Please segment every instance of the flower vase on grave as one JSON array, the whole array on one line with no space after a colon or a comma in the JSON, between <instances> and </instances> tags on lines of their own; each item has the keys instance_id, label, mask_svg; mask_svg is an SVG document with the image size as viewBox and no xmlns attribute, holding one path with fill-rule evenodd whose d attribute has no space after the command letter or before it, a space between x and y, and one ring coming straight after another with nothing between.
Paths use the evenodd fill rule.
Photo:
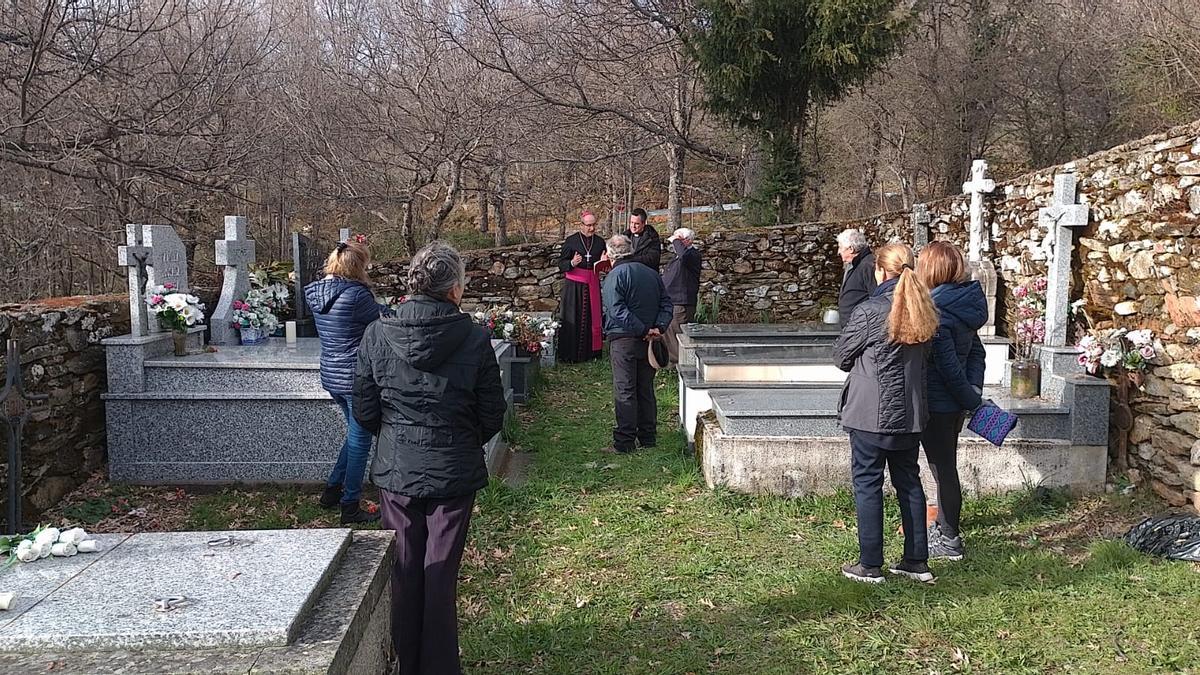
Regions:
<instances>
[{"instance_id":1,"label":"flower vase on grave","mask_svg":"<svg viewBox=\"0 0 1200 675\"><path fill-rule=\"evenodd\" d=\"M242 345L247 346L263 344L267 341L268 337L264 331L259 328L248 326L243 326L240 330L240 340Z\"/></svg>"},{"instance_id":2,"label":"flower vase on grave","mask_svg":"<svg viewBox=\"0 0 1200 675\"><path fill-rule=\"evenodd\" d=\"M1027 399L1037 397L1040 393L1041 368L1039 363L1032 359L1017 359L1010 364L1010 392L1012 397L1018 399Z\"/></svg>"},{"instance_id":3,"label":"flower vase on grave","mask_svg":"<svg viewBox=\"0 0 1200 675\"><path fill-rule=\"evenodd\" d=\"M177 357L187 356L187 339L188 335L186 332L174 331L172 333L174 351L174 355Z\"/></svg>"}]
</instances>

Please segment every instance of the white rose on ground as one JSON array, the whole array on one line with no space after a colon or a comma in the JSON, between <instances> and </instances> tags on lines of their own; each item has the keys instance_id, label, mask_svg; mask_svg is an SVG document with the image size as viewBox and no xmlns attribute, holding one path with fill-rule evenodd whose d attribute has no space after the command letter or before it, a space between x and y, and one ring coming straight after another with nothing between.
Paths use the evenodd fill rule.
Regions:
<instances>
[{"instance_id":1,"label":"white rose on ground","mask_svg":"<svg viewBox=\"0 0 1200 675\"><path fill-rule=\"evenodd\" d=\"M94 539L87 539L77 544L77 551L80 553L93 553L100 550L100 542Z\"/></svg>"},{"instance_id":2,"label":"white rose on ground","mask_svg":"<svg viewBox=\"0 0 1200 675\"><path fill-rule=\"evenodd\" d=\"M68 543L77 545L81 542L89 538L89 536L83 528L76 527L62 532L59 536L58 541L60 543Z\"/></svg>"},{"instance_id":3,"label":"white rose on ground","mask_svg":"<svg viewBox=\"0 0 1200 675\"><path fill-rule=\"evenodd\" d=\"M40 557L40 549L35 550L35 546L34 542L27 540L23 540L18 545L16 551L17 560L21 562L32 562Z\"/></svg>"},{"instance_id":4,"label":"white rose on ground","mask_svg":"<svg viewBox=\"0 0 1200 675\"><path fill-rule=\"evenodd\" d=\"M40 544L35 542L30 552L36 553L38 559L47 557L51 555L51 551L52 543Z\"/></svg>"},{"instance_id":5,"label":"white rose on ground","mask_svg":"<svg viewBox=\"0 0 1200 675\"><path fill-rule=\"evenodd\" d=\"M58 542L52 545L51 548L51 554L57 557L70 557L76 555L77 551L75 544Z\"/></svg>"},{"instance_id":6,"label":"white rose on ground","mask_svg":"<svg viewBox=\"0 0 1200 675\"><path fill-rule=\"evenodd\" d=\"M0 593L0 610L9 610L13 603L15 598L15 593L9 592Z\"/></svg>"},{"instance_id":7,"label":"white rose on ground","mask_svg":"<svg viewBox=\"0 0 1200 675\"><path fill-rule=\"evenodd\" d=\"M50 545L58 541L61 531L57 528L46 528L37 533L34 540L35 544L45 544Z\"/></svg>"}]
</instances>

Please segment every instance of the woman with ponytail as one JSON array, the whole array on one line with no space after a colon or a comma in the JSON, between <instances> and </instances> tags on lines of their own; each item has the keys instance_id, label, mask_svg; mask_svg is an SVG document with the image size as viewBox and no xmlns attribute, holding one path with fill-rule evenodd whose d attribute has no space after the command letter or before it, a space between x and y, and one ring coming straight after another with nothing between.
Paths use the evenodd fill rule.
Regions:
<instances>
[{"instance_id":1,"label":"woman with ponytail","mask_svg":"<svg viewBox=\"0 0 1200 675\"><path fill-rule=\"evenodd\" d=\"M890 244L875 251L875 277L878 285L867 300L857 306L835 344L834 357L839 369L849 372L838 409L842 425L849 432L860 551L859 562L842 567L843 574L851 580L874 583L883 582L883 494L884 468L888 469L899 499L905 540L903 560L888 566L892 573L927 582L934 580L929 568L924 495L917 462L921 435L928 418L926 395L926 357L938 325L938 315L928 289L915 272L913 252L904 244Z\"/></svg>"}]
</instances>

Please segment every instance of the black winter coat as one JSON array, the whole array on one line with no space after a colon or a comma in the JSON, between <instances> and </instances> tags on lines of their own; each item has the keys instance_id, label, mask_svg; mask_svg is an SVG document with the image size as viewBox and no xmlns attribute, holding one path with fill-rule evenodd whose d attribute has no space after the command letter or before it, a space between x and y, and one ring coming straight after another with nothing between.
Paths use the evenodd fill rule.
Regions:
<instances>
[{"instance_id":1,"label":"black winter coat","mask_svg":"<svg viewBox=\"0 0 1200 675\"><path fill-rule=\"evenodd\" d=\"M877 285L874 274L875 268L875 258L870 248L860 252L852 262L849 270L845 275L838 299L839 320L843 327L847 325L857 305L868 298Z\"/></svg>"},{"instance_id":2,"label":"black winter coat","mask_svg":"<svg viewBox=\"0 0 1200 675\"><path fill-rule=\"evenodd\" d=\"M659 235L653 227L646 225L641 235L635 236L630 230L626 230L623 234L628 237L634 249L632 254L624 259L640 262L658 273L660 268L662 251L662 244Z\"/></svg>"},{"instance_id":3,"label":"black winter coat","mask_svg":"<svg viewBox=\"0 0 1200 675\"><path fill-rule=\"evenodd\" d=\"M664 285L673 304L677 306L696 306L702 268L701 255L694 247L686 247L678 240L671 242L675 257L671 260L662 276Z\"/></svg>"},{"instance_id":4,"label":"black winter coat","mask_svg":"<svg viewBox=\"0 0 1200 675\"><path fill-rule=\"evenodd\" d=\"M928 399L931 412L952 413L976 409L982 402L981 392L983 386L985 363L985 350L977 332L987 321L987 303L980 282L973 281L961 284L953 283L939 285L930 292L941 317L939 327L933 341L928 379Z\"/></svg>"},{"instance_id":5,"label":"black winter coat","mask_svg":"<svg viewBox=\"0 0 1200 675\"><path fill-rule=\"evenodd\" d=\"M886 332L896 280L891 278L880 285L869 298L855 309L834 346L835 363L840 369L849 373L843 389L838 413L844 428L890 435L910 434L923 431L928 419L926 388L926 362L929 344L905 345L891 342Z\"/></svg>"},{"instance_id":6,"label":"black winter coat","mask_svg":"<svg viewBox=\"0 0 1200 675\"><path fill-rule=\"evenodd\" d=\"M369 288L360 282L337 277L329 277L311 283L304 288L305 299L312 312L321 343L320 372L322 386L333 395L348 395L352 392L357 354L364 331L368 325L380 318L383 309L376 302Z\"/></svg>"},{"instance_id":7,"label":"black winter coat","mask_svg":"<svg viewBox=\"0 0 1200 675\"><path fill-rule=\"evenodd\" d=\"M360 349L354 388L353 411L358 422L379 437L371 472L372 482L382 489L413 498L447 498L468 495L484 487L488 479L482 446L502 429L507 406L498 365L488 334L453 304L425 296L412 296L397 308L396 316L376 322L367 329Z\"/></svg>"}]
</instances>

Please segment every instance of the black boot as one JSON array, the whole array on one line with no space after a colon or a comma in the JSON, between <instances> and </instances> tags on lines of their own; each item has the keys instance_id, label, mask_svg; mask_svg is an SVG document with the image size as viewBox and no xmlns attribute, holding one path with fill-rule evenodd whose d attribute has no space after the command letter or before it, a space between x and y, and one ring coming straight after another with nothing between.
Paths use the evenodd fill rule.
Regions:
<instances>
[{"instance_id":1,"label":"black boot","mask_svg":"<svg viewBox=\"0 0 1200 675\"><path fill-rule=\"evenodd\" d=\"M327 485L324 489L319 500L321 506L327 509L332 509L337 507L341 501L343 490L342 486L338 485L332 486Z\"/></svg>"},{"instance_id":2,"label":"black boot","mask_svg":"<svg viewBox=\"0 0 1200 675\"><path fill-rule=\"evenodd\" d=\"M380 515L378 512L372 513L361 509L359 501L351 503L343 503L341 506L341 517L340 521L342 525L353 524L361 524L374 522L380 520Z\"/></svg>"}]
</instances>

